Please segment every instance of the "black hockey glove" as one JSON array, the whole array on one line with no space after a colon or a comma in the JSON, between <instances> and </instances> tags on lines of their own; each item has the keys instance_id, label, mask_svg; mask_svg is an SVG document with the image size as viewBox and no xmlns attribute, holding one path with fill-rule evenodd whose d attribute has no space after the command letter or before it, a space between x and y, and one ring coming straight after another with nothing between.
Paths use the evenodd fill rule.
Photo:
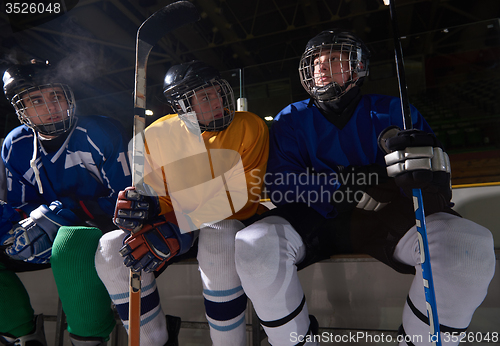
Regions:
<instances>
[{"instance_id":1,"label":"black hockey glove","mask_svg":"<svg viewBox=\"0 0 500 346\"><path fill-rule=\"evenodd\" d=\"M406 130L399 131L396 135L385 140L386 147L389 152L385 157L389 176L394 177L397 185L401 187L408 196L412 195L411 189L416 188L420 188L422 192L425 206L426 214L445 210L451 206L450 202L452 197L451 182L451 168L448 156L444 151L441 144L435 135L418 130Z\"/></svg>"},{"instance_id":2,"label":"black hockey glove","mask_svg":"<svg viewBox=\"0 0 500 346\"><path fill-rule=\"evenodd\" d=\"M125 231L136 232L142 228L145 223L159 214L160 210L159 200L150 187L143 183L137 190L136 187L129 187L124 190L119 192L116 204L114 217L113 220L114 224Z\"/></svg>"},{"instance_id":3,"label":"black hockey glove","mask_svg":"<svg viewBox=\"0 0 500 346\"><path fill-rule=\"evenodd\" d=\"M441 144L435 135L418 130L406 130L398 132L396 136L386 139L386 145L390 153L385 156L389 176L395 177L396 184L407 191L410 189L417 188L433 193L441 193L445 199L451 200L451 169L448 155L444 152Z\"/></svg>"},{"instance_id":4,"label":"black hockey glove","mask_svg":"<svg viewBox=\"0 0 500 346\"><path fill-rule=\"evenodd\" d=\"M333 193L331 202L339 213L349 212L356 207L363 208L373 203L365 193L370 187L384 183L388 177L385 168L376 164L371 164L363 166L358 166L338 167L337 176L338 182L342 185ZM375 209L378 207L373 205L372 207ZM380 204L379 208L383 206Z\"/></svg>"}]
</instances>

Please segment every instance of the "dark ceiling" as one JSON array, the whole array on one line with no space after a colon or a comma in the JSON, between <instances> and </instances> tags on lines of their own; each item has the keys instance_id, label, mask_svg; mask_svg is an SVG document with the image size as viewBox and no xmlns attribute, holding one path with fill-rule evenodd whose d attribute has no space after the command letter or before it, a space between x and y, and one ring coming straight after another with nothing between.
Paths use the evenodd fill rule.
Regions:
<instances>
[{"instance_id":1,"label":"dark ceiling","mask_svg":"<svg viewBox=\"0 0 500 346\"><path fill-rule=\"evenodd\" d=\"M148 108L155 108L159 113L167 111L159 101L163 76L171 65L195 59L202 60L223 71L231 71L238 78L238 69L244 69L245 85L259 85L268 81L295 78L292 93L300 94L297 78L297 62L307 41L322 30L338 27L354 30L372 49L372 64L393 59L392 33L388 7L380 0L193 0L201 15L201 20L167 34L152 50L148 65ZM75 6L63 15L45 23L28 28L33 23L30 18L8 20L5 4L0 15L1 55L0 68L3 72L9 64L34 58L50 61L71 84L81 104L80 111L105 114L121 119L127 124L132 117L132 93L134 81L135 51L135 35L140 24L154 12L172 2L159 0L66 0L67 7ZM445 0L396 0L400 34L408 38L402 41L405 57L416 55L434 56L455 50L457 43L487 45L489 36L498 41L498 19L500 15L500 0L465 1ZM2 112L12 114L3 125L6 132L15 125L17 120L6 102L2 101ZM478 22L494 24L477 26ZM453 35L443 36L448 30ZM489 30L495 30L494 35L489 35Z\"/></svg>"}]
</instances>

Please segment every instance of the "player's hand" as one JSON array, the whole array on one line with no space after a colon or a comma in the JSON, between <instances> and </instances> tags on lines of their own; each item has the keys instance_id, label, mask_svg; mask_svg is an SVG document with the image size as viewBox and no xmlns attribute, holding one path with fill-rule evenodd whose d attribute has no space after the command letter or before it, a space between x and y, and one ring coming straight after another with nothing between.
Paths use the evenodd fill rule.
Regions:
<instances>
[{"instance_id":1,"label":"player's hand","mask_svg":"<svg viewBox=\"0 0 500 346\"><path fill-rule=\"evenodd\" d=\"M385 157L388 175L395 178L396 184L403 188L425 188L430 185L434 184L443 185L448 185L451 178L451 170L448 155L444 152L441 144L434 134L428 133L418 130L405 130L399 132L393 137L386 139L386 146L389 152Z\"/></svg>"},{"instance_id":2,"label":"player's hand","mask_svg":"<svg viewBox=\"0 0 500 346\"><path fill-rule=\"evenodd\" d=\"M53 242L58 231L61 226L72 226L81 224L81 220L72 212L68 209L63 208L62 202L54 201L49 206L41 205L30 213L30 217L27 218L14 225L14 235L13 244L5 250L6 254L15 259L33 263L46 263L50 262L51 252Z\"/></svg>"},{"instance_id":3,"label":"player's hand","mask_svg":"<svg viewBox=\"0 0 500 346\"><path fill-rule=\"evenodd\" d=\"M117 199L113 221L115 225L122 229L133 233L139 231L148 220L155 217L159 214L160 210L158 197L148 193L148 194L143 193L134 187L127 187L124 191L120 191Z\"/></svg>"},{"instance_id":4,"label":"player's hand","mask_svg":"<svg viewBox=\"0 0 500 346\"><path fill-rule=\"evenodd\" d=\"M9 246L13 244L14 238L14 230L13 225L22 219L21 218L20 214L13 208L5 202L0 200L0 246Z\"/></svg>"},{"instance_id":5,"label":"player's hand","mask_svg":"<svg viewBox=\"0 0 500 346\"><path fill-rule=\"evenodd\" d=\"M182 233L177 225L167 221L163 216L156 219L154 223L147 224L139 231L128 236L125 240L124 246L120 249L120 253L124 258L124 264L128 267L135 271L151 272L159 269L175 256L185 253L192 245L194 238L194 232Z\"/></svg>"},{"instance_id":6,"label":"player's hand","mask_svg":"<svg viewBox=\"0 0 500 346\"><path fill-rule=\"evenodd\" d=\"M359 205L359 208L363 208L367 202L366 198L370 198L365 193L369 188L384 183L388 178L385 168L377 164L368 164L370 165L358 166L339 167L337 173L338 182L341 184L338 190L334 192L331 203L332 203L338 212L348 212Z\"/></svg>"}]
</instances>

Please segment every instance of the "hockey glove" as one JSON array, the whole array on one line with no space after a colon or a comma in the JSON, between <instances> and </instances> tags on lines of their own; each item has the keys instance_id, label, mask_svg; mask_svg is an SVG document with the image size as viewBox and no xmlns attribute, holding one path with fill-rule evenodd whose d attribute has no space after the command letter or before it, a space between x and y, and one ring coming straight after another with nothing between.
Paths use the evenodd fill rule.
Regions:
<instances>
[{"instance_id":1,"label":"hockey glove","mask_svg":"<svg viewBox=\"0 0 500 346\"><path fill-rule=\"evenodd\" d=\"M159 200L150 187L144 184L139 188L133 187L129 187L124 190L119 192L114 215L113 221L115 225L122 229L133 233L139 231L148 220L154 218L159 214L160 210Z\"/></svg>"},{"instance_id":2,"label":"hockey glove","mask_svg":"<svg viewBox=\"0 0 500 346\"><path fill-rule=\"evenodd\" d=\"M50 262L51 252L53 242L58 231L61 226L68 226L81 225L81 220L72 212L68 209L64 209L62 203L58 201L53 201L49 207L41 205L30 213L30 217L23 220L14 226L14 240L12 245L4 251L13 259L22 260L26 262L42 264Z\"/></svg>"},{"instance_id":3,"label":"hockey glove","mask_svg":"<svg viewBox=\"0 0 500 346\"><path fill-rule=\"evenodd\" d=\"M385 168L376 164L371 164L363 166L358 166L338 167L337 178L339 183L341 184L338 190L333 193L331 202L334 206L337 212L342 213L351 211L354 207L364 208L365 206L375 208L370 201L370 197L366 195L365 191L371 187L376 185L381 184L387 180L387 174Z\"/></svg>"},{"instance_id":4,"label":"hockey glove","mask_svg":"<svg viewBox=\"0 0 500 346\"><path fill-rule=\"evenodd\" d=\"M176 255L180 255L188 251L192 245L194 240L194 232L182 233L177 225L170 222L166 221L165 217L161 216L155 220L155 222L144 226L139 232L129 235L125 240L124 246L120 249L120 253L124 258L124 265L135 271L143 271L147 273L160 269L171 259Z\"/></svg>"},{"instance_id":5,"label":"hockey glove","mask_svg":"<svg viewBox=\"0 0 500 346\"><path fill-rule=\"evenodd\" d=\"M405 189L419 188L423 189L433 185L440 189L444 188L449 189L451 185L451 171L450 162L447 154L443 150L442 146L434 134L428 133L418 130L405 130L397 133L397 135L386 140L386 145L390 153L385 156L389 176L395 177L397 185Z\"/></svg>"},{"instance_id":6,"label":"hockey glove","mask_svg":"<svg viewBox=\"0 0 500 346\"><path fill-rule=\"evenodd\" d=\"M13 244L14 238L14 230L13 225L22 219L21 218L20 214L13 208L5 202L0 200L0 246L9 246Z\"/></svg>"}]
</instances>

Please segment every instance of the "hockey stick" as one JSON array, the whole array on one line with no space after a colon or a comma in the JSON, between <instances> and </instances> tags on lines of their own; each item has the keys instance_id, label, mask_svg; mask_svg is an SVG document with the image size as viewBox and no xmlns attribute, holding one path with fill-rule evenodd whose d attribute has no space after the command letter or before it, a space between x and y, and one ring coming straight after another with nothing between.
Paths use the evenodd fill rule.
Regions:
<instances>
[{"instance_id":1,"label":"hockey stick","mask_svg":"<svg viewBox=\"0 0 500 346\"><path fill-rule=\"evenodd\" d=\"M136 57L135 76L134 99L134 134L132 154L132 162L133 168L132 183L134 186L142 180L144 175L144 142L143 133L146 121L145 117L146 103L146 70L148 58L152 48L161 38L169 32L186 24L199 20L200 16L195 6L190 1L178 1L164 7L156 12L144 21L137 31L136 44ZM140 346L140 340L141 290L141 272L136 272L131 269L130 274L129 307L129 319L128 342L128 346Z\"/></svg>"},{"instance_id":2,"label":"hockey stick","mask_svg":"<svg viewBox=\"0 0 500 346\"><path fill-rule=\"evenodd\" d=\"M434 286L430 259L424 209L421 189L412 189L413 199L420 251L422 274L426 301L427 313L429 321L431 342L437 346L441 346L440 330ZM412 129L412 125L411 114L404 68L404 64L395 8L394 0L390 0L389 6L392 25L395 50L395 57L402 111L404 130Z\"/></svg>"}]
</instances>

